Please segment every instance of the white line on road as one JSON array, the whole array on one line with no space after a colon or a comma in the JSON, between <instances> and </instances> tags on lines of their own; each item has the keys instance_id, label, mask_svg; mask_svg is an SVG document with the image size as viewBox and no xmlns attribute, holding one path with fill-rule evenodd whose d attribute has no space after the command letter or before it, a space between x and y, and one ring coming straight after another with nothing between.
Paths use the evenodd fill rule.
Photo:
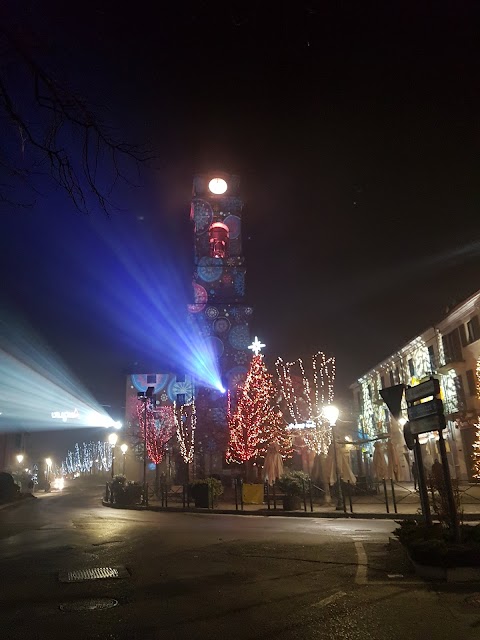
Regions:
<instances>
[{"instance_id":1,"label":"white line on road","mask_svg":"<svg viewBox=\"0 0 480 640\"><path fill-rule=\"evenodd\" d=\"M363 585L367 584L367 572L368 562L366 553L363 544L358 541L354 542L358 560L357 564L357 568L355 580L356 584Z\"/></svg>"},{"instance_id":2,"label":"white line on road","mask_svg":"<svg viewBox=\"0 0 480 640\"><path fill-rule=\"evenodd\" d=\"M318 602L311 605L313 607L324 607L346 596L347 595L344 591L340 591L328 597L323 599Z\"/></svg>"}]
</instances>

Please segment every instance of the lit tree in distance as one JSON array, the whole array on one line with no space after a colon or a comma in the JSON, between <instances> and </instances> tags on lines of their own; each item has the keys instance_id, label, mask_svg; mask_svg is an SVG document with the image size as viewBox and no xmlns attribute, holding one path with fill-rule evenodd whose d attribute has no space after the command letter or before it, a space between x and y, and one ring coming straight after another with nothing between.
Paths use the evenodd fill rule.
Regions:
<instances>
[{"instance_id":1,"label":"lit tree in distance","mask_svg":"<svg viewBox=\"0 0 480 640\"><path fill-rule=\"evenodd\" d=\"M480 422L475 425L476 429L476 438L473 444L473 452L472 456L473 460L473 477L480 480Z\"/></svg>"},{"instance_id":2,"label":"lit tree in distance","mask_svg":"<svg viewBox=\"0 0 480 640\"><path fill-rule=\"evenodd\" d=\"M268 372L260 350L263 345L256 339L250 347L254 353L248 373L244 384L238 388L236 396L236 407L232 407L232 397L229 392L227 418L229 430L229 441L226 458L228 462L235 462L239 464L245 464L247 469L249 461L264 457L268 446L272 442L277 442L281 455L288 455L291 451L289 436L286 432L282 415L275 403L276 390L271 376Z\"/></svg>"},{"instance_id":3,"label":"lit tree in distance","mask_svg":"<svg viewBox=\"0 0 480 640\"><path fill-rule=\"evenodd\" d=\"M174 401L173 409L176 432L180 448L180 452L184 462L188 465L193 461L195 446L196 414L196 409L194 399L192 402L184 405L177 405Z\"/></svg>"},{"instance_id":4,"label":"lit tree in distance","mask_svg":"<svg viewBox=\"0 0 480 640\"><path fill-rule=\"evenodd\" d=\"M147 403L146 408L143 401L138 400L136 408L136 419L138 423L142 441L146 437L146 446L148 458L157 465L161 463L165 454L167 442L175 435L175 426L173 410L171 406L166 406L154 409Z\"/></svg>"}]
</instances>

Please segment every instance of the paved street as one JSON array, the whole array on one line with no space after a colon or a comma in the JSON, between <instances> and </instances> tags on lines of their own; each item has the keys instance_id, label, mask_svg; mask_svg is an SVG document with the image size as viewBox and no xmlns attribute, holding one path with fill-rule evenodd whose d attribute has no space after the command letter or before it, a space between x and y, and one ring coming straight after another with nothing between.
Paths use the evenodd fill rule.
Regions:
<instances>
[{"instance_id":1,"label":"paved street","mask_svg":"<svg viewBox=\"0 0 480 640\"><path fill-rule=\"evenodd\" d=\"M430 586L414 577L400 551L387 545L395 522L379 520L307 519L275 517L142 512L108 509L100 505L101 486L96 489L45 495L0 512L1 586L1 626L3 638L69 638L123 640L165 638L292 639L317 638L408 640L458 637L477 638L480 632L480 608L465 601L480 590L480 586ZM74 583L59 581L59 573L96 567L120 567L120 577ZM87 611L63 611L95 598L104 603L108 597L119 601L115 608Z\"/></svg>"}]
</instances>

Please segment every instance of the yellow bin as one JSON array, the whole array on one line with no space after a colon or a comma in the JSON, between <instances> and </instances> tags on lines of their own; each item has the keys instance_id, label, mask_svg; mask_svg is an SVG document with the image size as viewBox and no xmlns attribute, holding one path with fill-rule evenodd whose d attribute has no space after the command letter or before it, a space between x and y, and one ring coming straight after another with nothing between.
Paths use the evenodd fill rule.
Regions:
<instances>
[{"instance_id":1,"label":"yellow bin","mask_svg":"<svg viewBox=\"0 0 480 640\"><path fill-rule=\"evenodd\" d=\"M257 484L243 483L243 500L244 504L263 504L264 496L264 484Z\"/></svg>"}]
</instances>

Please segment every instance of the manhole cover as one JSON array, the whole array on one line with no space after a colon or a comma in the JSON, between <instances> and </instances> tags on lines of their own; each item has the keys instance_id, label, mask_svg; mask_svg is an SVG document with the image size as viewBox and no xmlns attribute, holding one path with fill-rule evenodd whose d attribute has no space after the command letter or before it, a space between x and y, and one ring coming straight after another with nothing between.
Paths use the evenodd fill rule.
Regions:
<instances>
[{"instance_id":1,"label":"manhole cover","mask_svg":"<svg viewBox=\"0 0 480 640\"><path fill-rule=\"evenodd\" d=\"M91 568L72 571L63 571L59 573L59 581L68 583L75 582L81 582L90 580L94 580L110 578L124 578L129 576L128 571L124 568L98 567Z\"/></svg>"},{"instance_id":2,"label":"manhole cover","mask_svg":"<svg viewBox=\"0 0 480 640\"><path fill-rule=\"evenodd\" d=\"M480 593L476 593L466 598L465 601L468 605L479 607L480 607Z\"/></svg>"},{"instance_id":3,"label":"manhole cover","mask_svg":"<svg viewBox=\"0 0 480 640\"><path fill-rule=\"evenodd\" d=\"M74 601L62 604L59 606L60 610L68 612L73 611L87 611L94 610L109 609L114 607L118 605L118 601L114 599L104 598L98 598L96 599L86 599L78 601Z\"/></svg>"}]
</instances>

